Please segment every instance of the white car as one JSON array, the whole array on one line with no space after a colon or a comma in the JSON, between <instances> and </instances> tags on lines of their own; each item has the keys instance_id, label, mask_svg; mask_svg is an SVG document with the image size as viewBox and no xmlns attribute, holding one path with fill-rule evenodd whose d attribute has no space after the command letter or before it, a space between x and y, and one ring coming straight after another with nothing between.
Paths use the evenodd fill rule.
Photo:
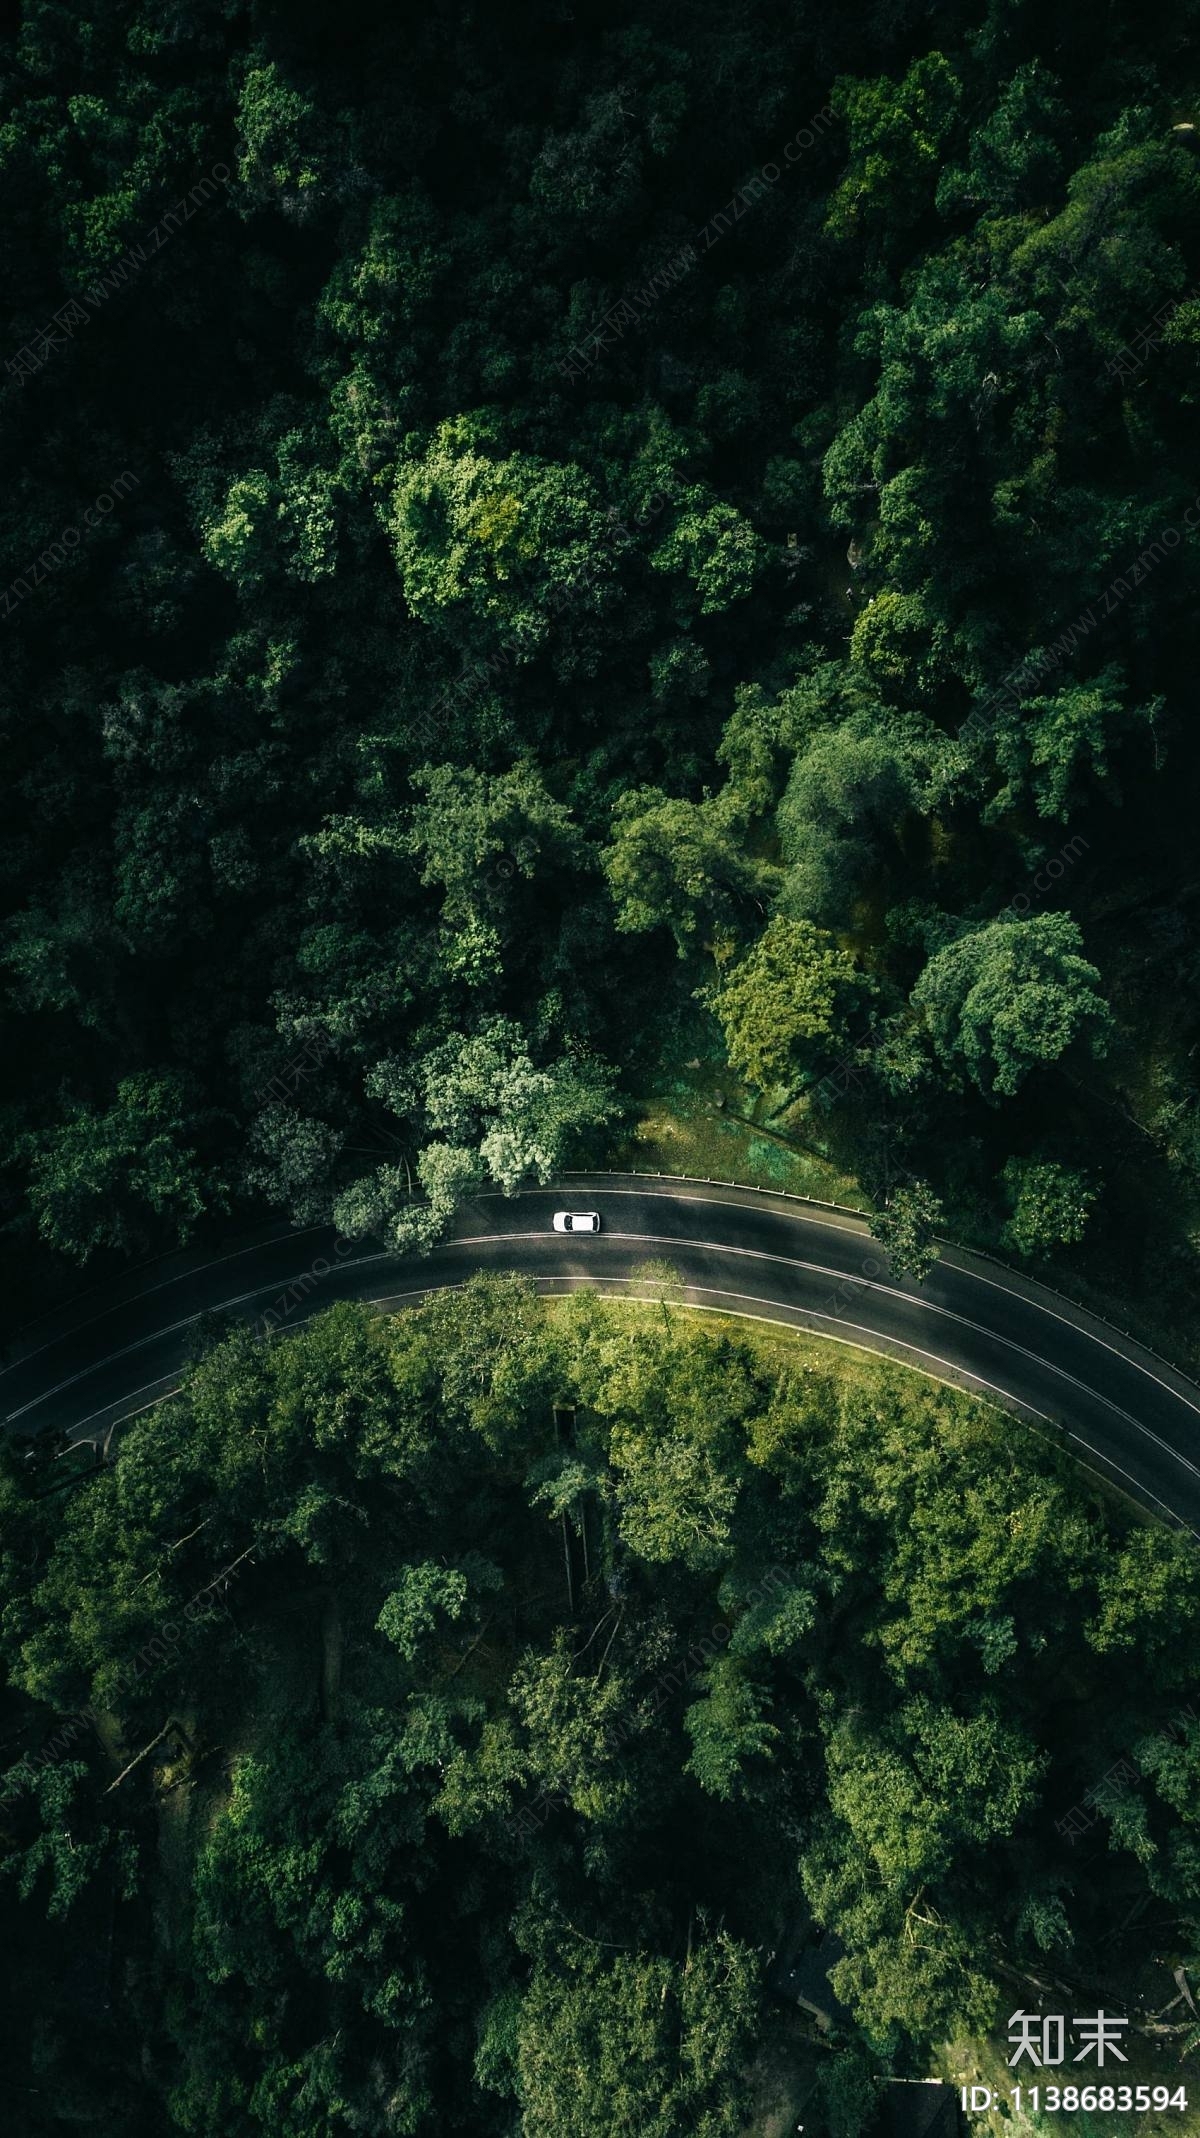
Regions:
<instances>
[{"instance_id":1,"label":"white car","mask_svg":"<svg viewBox=\"0 0 1200 2138\"><path fill-rule=\"evenodd\" d=\"M600 1215L595 1212L571 1212L559 1211L553 1215L553 1229L559 1233L599 1232L601 1225Z\"/></svg>"}]
</instances>

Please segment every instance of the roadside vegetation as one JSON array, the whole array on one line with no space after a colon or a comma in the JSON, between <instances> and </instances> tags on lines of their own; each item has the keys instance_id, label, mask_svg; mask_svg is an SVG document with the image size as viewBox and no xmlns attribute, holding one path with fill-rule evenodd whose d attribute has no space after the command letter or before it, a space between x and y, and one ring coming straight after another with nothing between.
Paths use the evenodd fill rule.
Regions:
<instances>
[{"instance_id":1,"label":"roadside vegetation","mask_svg":"<svg viewBox=\"0 0 1200 2138\"><path fill-rule=\"evenodd\" d=\"M581 1295L548 1309L520 1279L483 1279L394 1318L345 1304L262 1346L239 1329L213 1345L171 1403L128 1427L116 1465L50 1500L10 1459L3 1470L0 1888L5 1952L26 1956L4 1997L4 2080L27 2138L86 2123L98 2138L326 2138L458 2130L543 2138L741 2132L756 2078L789 2038L765 1988L765 1962L791 1923L837 1924L845 1949L832 1977L848 2017L816 2056L821 2127L857 2131L883 2072L921 2072L939 2041L995 2029L1047 1976L1130 2017L1177 2059L1191 2039L1186 2011L1153 2034L1148 2010L1174 1996L1170 1966L1196 1962L1199 1735L1194 1682L1200 1579L1193 1547L1089 1488L1058 1449L983 1404L883 1362L689 1315L665 1275L641 1307ZM1074 1840L1069 1814L1124 1756L1131 1772Z\"/></svg>"}]
</instances>

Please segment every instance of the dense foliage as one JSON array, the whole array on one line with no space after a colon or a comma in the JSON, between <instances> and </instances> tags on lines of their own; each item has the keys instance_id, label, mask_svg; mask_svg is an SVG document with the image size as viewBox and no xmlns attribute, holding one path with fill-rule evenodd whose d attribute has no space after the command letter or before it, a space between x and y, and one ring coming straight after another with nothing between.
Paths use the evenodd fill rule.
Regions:
<instances>
[{"instance_id":1,"label":"dense foliage","mask_svg":"<svg viewBox=\"0 0 1200 2138\"><path fill-rule=\"evenodd\" d=\"M1117 2009L1139 1952L1165 1937L1186 1956L1200 1944L1200 1725L1191 1702L1200 1577L1192 1547L1090 1498L1065 1458L979 1404L882 1364L852 1367L781 1338L768 1348L711 1331L668 1303L634 1310L583 1294L550 1314L519 1279L484 1280L392 1319L344 1305L264 1347L237 1331L208 1352L171 1408L129 1428L119 1462L62 1500L34 1497L24 1472L6 1470L0 1600L6 1757L0 1872L5 1954L30 1956L5 1989L5 2078L31 2138L86 2120L96 2134L290 2138L464 2130L553 2138L738 2133L751 2054L768 2021L763 1962L796 1911L838 1926L847 1949L833 1976L878 2070L959 2026L986 2029L1025 1972L1107 1989ZM1075 1842L1064 1816L1127 1749L1143 1775ZM1141 1919L1114 1954L1110 1927Z\"/></svg>"},{"instance_id":2,"label":"dense foliage","mask_svg":"<svg viewBox=\"0 0 1200 2138\"><path fill-rule=\"evenodd\" d=\"M493 0L406 11L363 0L25 0L1 42L6 483L0 505L0 1293L6 1326L93 1271L274 1212L422 1251L468 1197L610 1155L637 1101L694 1060L769 1132L861 1186L894 1266L922 1275L947 1229L1139 1300L1195 1349L1200 1003L1194 913L1200 208L1190 0L1134 15L990 0L846 4ZM917 2068L928 2041L993 2019L1003 1988L1041 1974L1112 1987L1112 1925L1196 1952L1198 1736L1185 1704L1200 1594L1191 1553L1092 1500L1055 1454L942 1390L850 1372L581 1298L555 1318L503 1283L386 1322L344 1307L286 1341L214 1343L168 1418L131 1427L115 1467L66 1493L0 1455L2 1905L29 1965L7 1987L0 2058L21 2132L295 2138L453 2130L561 2138L737 2134L767 2015L762 1965L790 1910L837 1928L858 2059L835 2067L828 2116L850 2138L867 2068ZM1144 1781L1075 1844L1055 1822L1131 1748Z\"/></svg>"},{"instance_id":3,"label":"dense foliage","mask_svg":"<svg viewBox=\"0 0 1200 2138\"><path fill-rule=\"evenodd\" d=\"M1096 26L1086 9L1044 17L1014 0L912 8L532 5L422 11L183 0L27 0L3 50L7 364L0 726L4 760L0 1131L7 1307L103 1252L144 1253L265 1204L421 1247L480 1181L505 1188L593 1152L669 1047L728 1055L763 1103L886 1204L900 1191L936 1196L957 1228L1041 1258L1091 1235L1160 1286L1185 1256L1197 1162L1197 962L1187 929L1196 745L1187 721L1200 582L1193 452L1200 188L1182 59L1192 0ZM1080 1177L1060 1214L1034 1213L1029 1181Z\"/></svg>"}]
</instances>

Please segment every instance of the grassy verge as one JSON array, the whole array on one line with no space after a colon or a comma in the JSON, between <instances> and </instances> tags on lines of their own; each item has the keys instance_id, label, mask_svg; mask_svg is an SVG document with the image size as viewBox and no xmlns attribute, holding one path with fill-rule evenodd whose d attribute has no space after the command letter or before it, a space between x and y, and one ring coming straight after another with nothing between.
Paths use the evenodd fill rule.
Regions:
<instances>
[{"instance_id":1,"label":"grassy verge","mask_svg":"<svg viewBox=\"0 0 1200 2138\"><path fill-rule=\"evenodd\" d=\"M614 1168L710 1179L787 1192L869 1213L872 1203L853 1174L797 1140L805 1124L799 1109L783 1117L787 1129L781 1133L764 1100L751 1098L729 1071L704 1063L681 1070L662 1090L640 1102L635 1122L609 1159ZM1078 1303L1195 1378L1200 1372L1200 1337L1194 1325L1193 1258L1170 1250L1133 1270L1118 1269L1113 1251L1099 1252L1090 1245L1076 1257L1022 1264L998 1244L993 1232L947 1211L947 1231L963 1246L976 1248Z\"/></svg>"},{"instance_id":2,"label":"grassy verge","mask_svg":"<svg viewBox=\"0 0 1200 2138\"><path fill-rule=\"evenodd\" d=\"M838 1336L834 1338L706 1308L682 1308L715 1335L732 1335L749 1346L770 1370L777 1373L798 1365L803 1373L830 1380L866 1407L876 1402L914 1403L943 1397L968 1412L988 1412L1008 1445L1018 1433L1058 1457L1064 1452L1058 1429L1023 1419L923 1367L912 1366ZM1138 1522L1153 1527L1158 1517L1124 1493L1107 1478L1067 1457L1078 1475L1080 1492ZM646 1313L649 1302L663 1296L670 1304L674 1289L669 1257L644 1264L645 1296L605 1294L607 1304L628 1314ZM567 1312L568 1298L549 1296L542 1302L550 1315Z\"/></svg>"}]
</instances>

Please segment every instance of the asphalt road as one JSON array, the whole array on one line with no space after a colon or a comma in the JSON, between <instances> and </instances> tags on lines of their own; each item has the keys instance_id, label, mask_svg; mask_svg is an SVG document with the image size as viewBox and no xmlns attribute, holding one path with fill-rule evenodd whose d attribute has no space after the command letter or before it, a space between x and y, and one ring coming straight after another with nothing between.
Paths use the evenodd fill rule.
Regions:
<instances>
[{"instance_id":1,"label":"asphalt road","mask_svg":"<svg viewBox=\"0 0 1200 2138\"><path fill-rule=\"evenodd\" d=\"M483 1270L520 1270L550 1294L589 1284L618 1295L646 1292L645 1263L668 1262L682 1281L688 1304L815 1331L834 1340L876 1350L994 1399L1029 1420L1063 1428L1078 1459L1200 1536L1200 1388L1116 1331L1037 1286L955 1249L948 1252L922 1286L892 1281L879 1247L853 1217L756 1191L633 1175L575 1175L556 1188L480 1198L464 1211L454 1236L421 1261L341 1241L330 1229L264 1229L213 1259L173 1257L88 1296L45 1328L28 1331L0 1376L0 1414L11 1432L64 1429L72 1439L102 1439L114 1425L175 1388L198 1313L208 1308L289 1328L341 1297L399 1305ZM600 1210L601 1234L572 1237L552 1233L550 1215L558 1207Z\"/></svg>"}]
</instances>

